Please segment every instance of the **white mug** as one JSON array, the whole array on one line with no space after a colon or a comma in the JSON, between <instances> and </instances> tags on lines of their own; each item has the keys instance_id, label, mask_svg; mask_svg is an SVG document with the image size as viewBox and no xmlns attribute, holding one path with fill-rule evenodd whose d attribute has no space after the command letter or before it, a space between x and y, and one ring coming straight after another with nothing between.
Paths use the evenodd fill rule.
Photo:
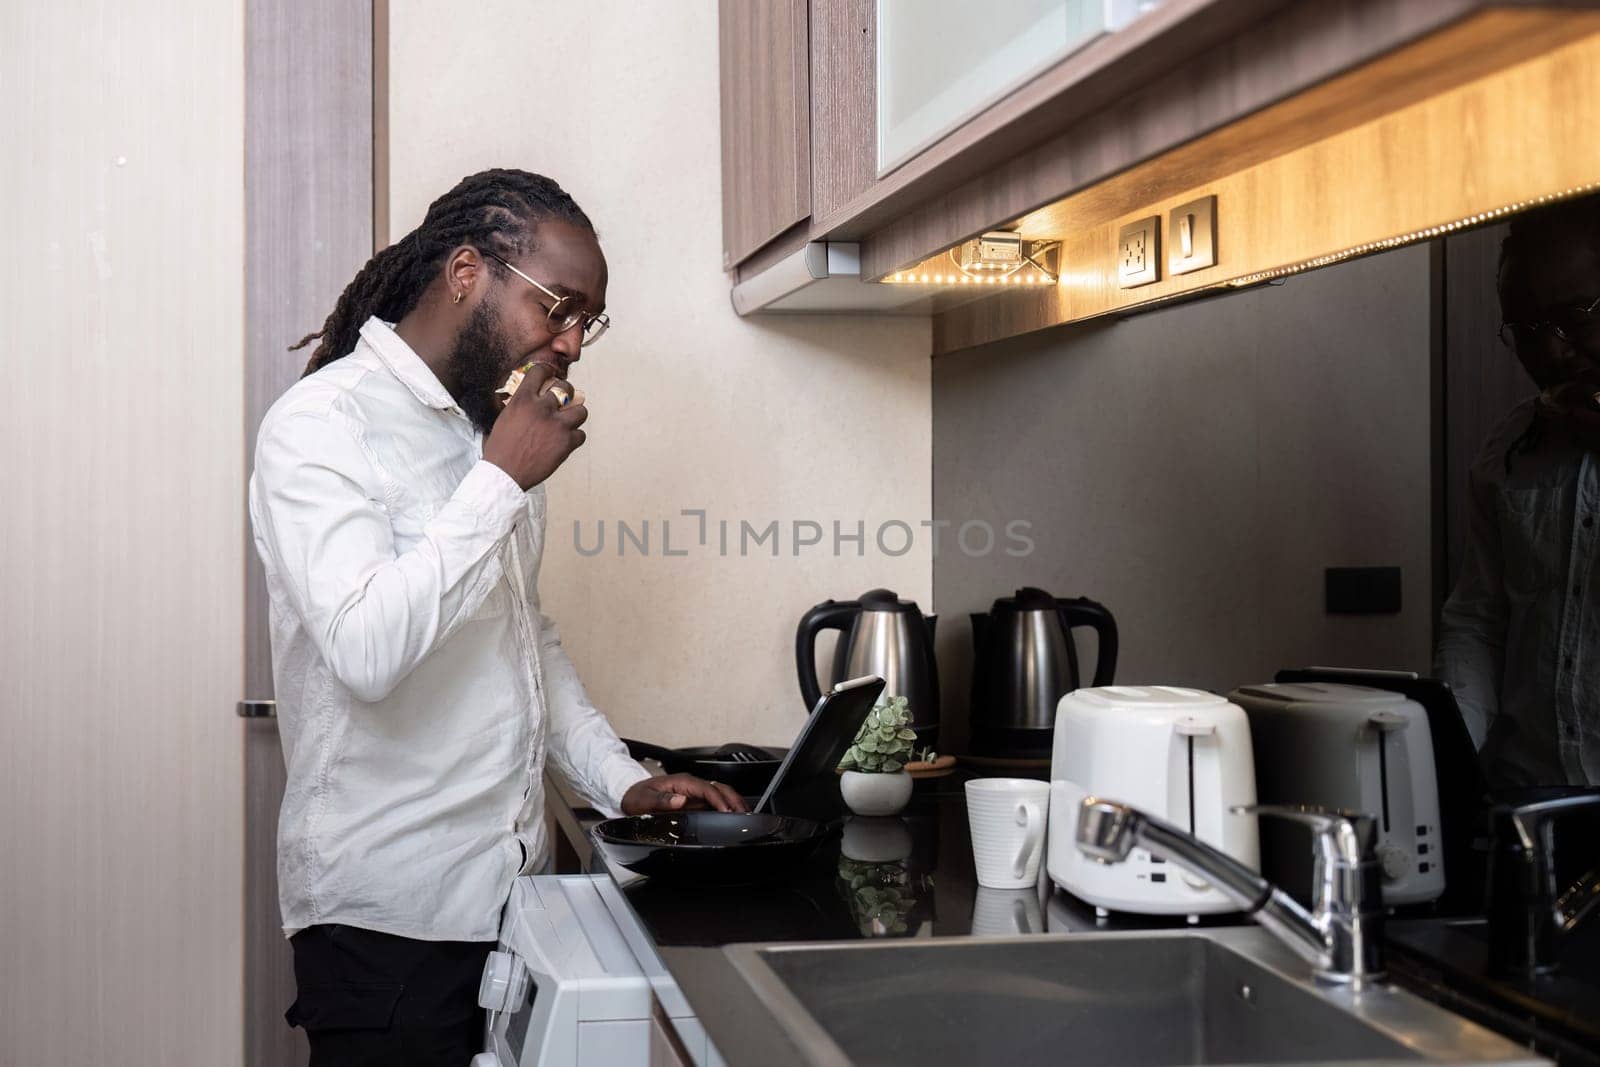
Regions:
<instances>
[{"instance_id":1,"label":"white mug","mask_svg":"<svg viewBox=\"0 0 1600 1067\"><path fill-rule=\"evenodd\" d=\"M1041 911L1039 890L1031 886L1025 889L1007 890L980 887L976 890L970 932L975 936L1012 936L1045 932L1045 924Z\"/></svg>"},{"instance_id":2,"label":"white mug","mask_svg":"<svg viewBox=\"0 0 1600 1067\"><path fill-rule=\"evenodd\" d=\"M1018 889L1035 886L1037 879L1045 833L1050 791L1049 783L1030 779L988 778L966 782L967 812L973 847L976 875L980 886L997 889Z\"/></svg>"}]
</instances>

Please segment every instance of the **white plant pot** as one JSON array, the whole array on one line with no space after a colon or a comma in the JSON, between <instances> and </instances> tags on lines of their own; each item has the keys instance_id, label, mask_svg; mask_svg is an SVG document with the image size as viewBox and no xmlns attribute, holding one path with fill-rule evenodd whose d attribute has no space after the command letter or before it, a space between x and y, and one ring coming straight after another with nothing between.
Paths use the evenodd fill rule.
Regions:
<instances>
[{"instance_id":1,"label":"white plant pot","mask_svg":"<svg viewBox=\"0 0 1600 1067\"><path fill-rule=\"evenodd\" d=\"M899 862L908 858L913 851L914 841L911 831L902 818L853 816L844 822L841 844L841 851L845 858L858 862L875 864Z\"/></svg>"},{"instance_id":2,"label":"white plant pot","mask_svg":"<svg viewBox=\"0 0 1600 1067\"><path fill-rule=\"evenodd\" d=\"M883 816L897 814L904 809L912 794L913 780L905 770L892 773L865 773L848 770L843 772L841 779L841 792L846 805L859 816Z\"/></svg>"}]
</instances>

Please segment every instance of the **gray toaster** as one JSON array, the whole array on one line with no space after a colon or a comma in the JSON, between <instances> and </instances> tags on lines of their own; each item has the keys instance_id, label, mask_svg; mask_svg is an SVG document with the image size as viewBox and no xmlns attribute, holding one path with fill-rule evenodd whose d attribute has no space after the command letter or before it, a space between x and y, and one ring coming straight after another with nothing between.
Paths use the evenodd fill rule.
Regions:
<instances>
[{"instance_id":1,"label":"gray toaster","mask_svg":"<svg viewBox=\"0 0 1600 1067\"><path fill-rule=\"evenodd\" d=\"M1399 693L1361 686L1327 683L1271 683L1239 688L1228 697L1249 715L1259 803L1310 804L1351 809L1371 814L1378 822L1378 849L1385 903L1391 905L1434 901L1444 892L1445 880L1434 755L1426 713L1420 705ZM1297 895L1312 884L1313 849L1304 828L1281 820L1263 820L1260 832L1262 874Z\"/></svg>"}]
</instances>

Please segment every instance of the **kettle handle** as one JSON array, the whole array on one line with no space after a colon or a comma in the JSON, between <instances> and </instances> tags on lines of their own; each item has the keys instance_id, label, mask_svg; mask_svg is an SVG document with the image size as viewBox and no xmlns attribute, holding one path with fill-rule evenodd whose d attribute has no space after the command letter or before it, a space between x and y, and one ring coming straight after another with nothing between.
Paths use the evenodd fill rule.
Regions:
<instances>
[{"instance_id":1,"label":"kettle handle","mask_svg":"<svg viewBox=\"0 0 1600 1067\"><path fill-rule=\"evenodd\" d=\"M815 665L815 643L820 632L825 629L847 630L860 609L859 602L837 602L830 600L811 608L801 619L796 634L796 659L798 680L808 716L821 698L822 693Z\"/></svg>"},{"instance_id":2,"label":"kettle handle","mask_svg":"<svg viewBox=\"0 0 1600 1067\"><path fill-rule=\"evenodd\" d=\"M1091 685L1096 688L1113 684L1118 654L1118 632L1114 618L1104 606L1088 598L1058 599L1057 608L1063 625L1069 633L1076 626L1089 626L1096 631L1098 644L1096 665Z\"/></svg>"}]
</instances>

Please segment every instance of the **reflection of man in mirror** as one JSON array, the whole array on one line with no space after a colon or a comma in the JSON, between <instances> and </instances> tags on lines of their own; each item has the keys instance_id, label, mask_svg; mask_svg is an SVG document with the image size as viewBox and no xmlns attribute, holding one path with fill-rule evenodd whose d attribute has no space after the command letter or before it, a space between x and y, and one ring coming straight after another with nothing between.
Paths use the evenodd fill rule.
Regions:
<instances>
[{"instance_id":1,"label":"reflection of man in mirror","mask_svg":"<svg viewBox=\"0 0 1600 1067\"><path fill-rule=\"evenodd\" d=\"M1513 220L1501 250L1498 284L1503 320L1501 336L1542 392L1515 408L1489 439L1470 471L1467 546L1461 576L1443 611L1437 670L1454 687L1491 785L1600 784L1600 412L1600 196L1539 209Z\"/></svg>"}]
</instances>

